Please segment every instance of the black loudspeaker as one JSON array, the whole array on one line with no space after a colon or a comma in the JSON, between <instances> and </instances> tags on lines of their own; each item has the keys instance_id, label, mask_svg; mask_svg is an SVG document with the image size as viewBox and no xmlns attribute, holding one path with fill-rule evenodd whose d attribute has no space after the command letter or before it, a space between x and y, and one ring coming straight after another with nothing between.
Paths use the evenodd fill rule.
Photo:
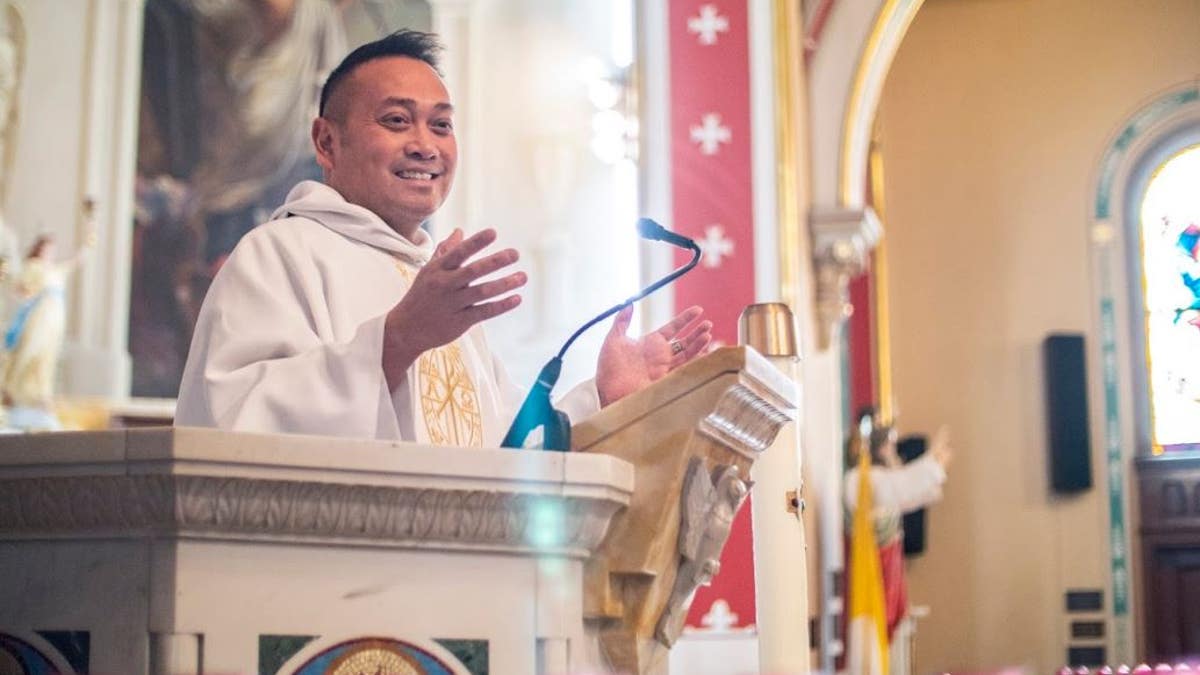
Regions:
<instances>
[{"instance_id":1,"label":"black loudspeaker","mask_svg":"<svg viewBox=\"0 0 1200 675\"><path fill-rule=\"evenodd\" d=\"M903 551L905 556L914 556L924 553L926 545L926 509L922 508L903 515ZM912 435L901 438L897 444L897 454L906 463L914 460L926 452L927 444L927 438L922 435Z\"/></svg>"},{"instance_id":2,"label":"black loudspeaker","mask_svg":"<svg viewBox=\"0 0 1200 675\"><path fill-rule=\"evenodd\" d=\"M1044 339L1043 346L1050 472L1052 489L1057 492L1076 492L1089 489L1092 485L1090 430L1088 415L1087 385L1084 336L1080 334L1051 334Z\"/></svg>"}]
</instances>

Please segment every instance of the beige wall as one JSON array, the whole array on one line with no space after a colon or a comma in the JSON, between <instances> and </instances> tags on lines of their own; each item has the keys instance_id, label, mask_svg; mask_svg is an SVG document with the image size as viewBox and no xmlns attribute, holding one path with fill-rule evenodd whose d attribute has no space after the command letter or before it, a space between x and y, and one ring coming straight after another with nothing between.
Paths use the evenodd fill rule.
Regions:
<instances>
[{"instance_id":1,"label":"beige wall","mask_svg":"<svg viewBox=\"0 0 1200 675\"><path fill-rule=\"evenodd\" d=\"M1088 207L1101 154L1124 119L1157 93L1200 75L1200 3L1193 0L927 0L901 47L887 81L878 120L886 165L886 218L895 378L902 431L931 431L943 422L951 425L958 453L943 502L931 511L928 554L910 564L910 601L932 606L933 615L922 624L918 645L918 672L1024 665L1044 673L1064 662L1068 620L1062 605L1066 588L1107 587L1107 517L1097 419L1102 409L1092 393L1095 488L1079 497L1053 497L1048 487L1040 350L1042 337L1055 330L1084 331L1095 341L1087 239Z\"/></svg>"}]
</instances>

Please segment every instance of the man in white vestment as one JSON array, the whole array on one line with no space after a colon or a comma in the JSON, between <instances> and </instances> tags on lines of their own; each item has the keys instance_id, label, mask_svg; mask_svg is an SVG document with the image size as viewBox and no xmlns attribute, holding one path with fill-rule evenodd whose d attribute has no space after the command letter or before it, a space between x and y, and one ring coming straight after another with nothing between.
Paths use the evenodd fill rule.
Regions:
<instances>
[{"instance_id":1,"label":"man in white vestment","mask_svg":"<svg viewBox=\"0 0 1200 675\"><path fill-rule=\"evenodd\" d=\"M467 237L458 228L438 244L420 226L441 206L451 186L458 158L450 97L436 69L439 44L433 35L404 30L356 49L333 71L325 85L311 135L325 181L299 183L269 221L244 236L216 276L201 309L182 380L175 423L247 431L300 433L414 441L461 446L498 446L523 397L490 352L480 323L518 307L525 273L510 271L518 256L514 249L485 253L498 236L490 228ZM632 309L619 312L600 352L595 379L578 386L557 403L575 421L641 388L701 353L711 339L711 322L700 320L701 310L693 306L660 329L637 339L626 336Z\"/></svg>"}]
</instances>

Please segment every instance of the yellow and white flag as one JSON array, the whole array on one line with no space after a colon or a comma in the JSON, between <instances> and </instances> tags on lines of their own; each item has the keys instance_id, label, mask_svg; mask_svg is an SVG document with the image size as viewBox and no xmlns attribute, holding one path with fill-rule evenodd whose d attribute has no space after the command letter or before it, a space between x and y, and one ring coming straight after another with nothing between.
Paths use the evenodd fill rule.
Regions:
<instances>
[{"instance_id":1,"label":"yellow and white flag","mask_svg":"<svg viewBox=\"0 0 1200 675\"><path fill-rule=\"evenodd\" d=\"M885 605L882 572L872 516L872 502L869 455L863 447L859 452L857 498L853 517L849 566L849 609L847 627L847 640L846 675L886 675L888 671L888 653Z\"/></svg>"}]
</instances>

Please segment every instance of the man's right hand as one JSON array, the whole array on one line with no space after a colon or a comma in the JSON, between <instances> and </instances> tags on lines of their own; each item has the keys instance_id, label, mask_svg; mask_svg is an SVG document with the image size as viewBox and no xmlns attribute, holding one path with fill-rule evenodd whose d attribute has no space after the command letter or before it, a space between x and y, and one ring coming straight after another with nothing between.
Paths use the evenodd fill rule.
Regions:
<instances>
[{"instance_id":1,"label":"man's right hand","mask_svg":"<svg viewBox=\"0 0 1200 675\"><path fill-rule=\"evenodd\" d=\"M461 229L456 230L438 245L430 261L419 271L404 298L389 312L385 321L382 365L390 391L400 384L408 368L425 351L448 344L459 337L475 324L512 310L520 304L521 296L508 293L524 285L528 279L524 272L514 272L498 278L476 283L480 279L515 263L519 259L516 249L506 249L471 262L467 261L497 240L495 229L485 229L465 239Z\"/></svg>"},{"instance_id":2,"label":"man's right hand","mask_svg":"<svg viewBox=\"0 0 1200 675\"><path fill-rule=\"evenodd\" d=\"M954 452L950 442L950 433L949 429L946 425L942 425L935 434L930 445L930 453L935 461L937 461L945 470L953 458Z\"/></svg>"}]
</instances>

